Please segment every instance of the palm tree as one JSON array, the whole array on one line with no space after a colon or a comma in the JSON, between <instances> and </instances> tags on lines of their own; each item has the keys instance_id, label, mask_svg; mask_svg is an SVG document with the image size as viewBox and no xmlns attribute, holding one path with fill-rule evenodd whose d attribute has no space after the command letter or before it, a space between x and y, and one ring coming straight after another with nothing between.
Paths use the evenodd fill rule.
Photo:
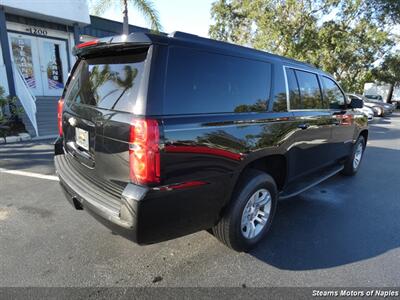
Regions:
<instances>
[{"instance_id":1,"label":"palm tree","mask_svg":"<svg viewBox=\"0 0 400 300\"><path fill-rule=\"evenodd\" d=\"M120 95L113 105L111 109L115 109L116 106L127 90L133 87L134 83L134 81L138 73L138 69L136 68L132 68L131 66L127 65L124 67L125 79L122 79L122 77L120 77L118 73L114 75L116 75L113 79L116 84L123 89L122 93Z\"/></svg>"},{"instance_id":2,"label":"palm tree","mask_svg":"<svg viewBox=\"0 0 400 300\"><path fill-rule=\"evenodd\" d=\"M93 10L95 15L100 15L105 11L112 6L115 6L115 4L119 4L119 6L124 8L123 13L123 34L127 35L129 34L128 11L128 4L130 4L138 10L150 23L153 30L158 31L162 30L162 28L159 17L158 12L155 8L153 2L150 0L122 0L118 1L114 0L94 0Z\"/></svg>"}]
</instances>

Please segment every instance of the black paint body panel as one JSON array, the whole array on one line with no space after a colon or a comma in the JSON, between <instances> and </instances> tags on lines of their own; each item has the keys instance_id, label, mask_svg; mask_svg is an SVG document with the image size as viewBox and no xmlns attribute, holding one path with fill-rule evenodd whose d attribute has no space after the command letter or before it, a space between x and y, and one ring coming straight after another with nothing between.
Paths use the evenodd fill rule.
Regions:
<instances>
[{"instance_id":1,"label":"black paint body panel","mask_svg":"<svg viewBox=\"0 0 400 300\"><path fill-rule=\"evenodd\" d=\"M141 244L158 242L209 228L216 224L230 199L242 171L248 166L268 157L278 158L284 162L284 179L280 187L281 192L289 184L330 165L340 164L351 152L354 143L362 131L367 132L366 118L348 108L340 111L330 109L295 111L288 111L284 66L300 67L320 75L325 73L310 66L288 59L246 48L214 42L207 43L201 39L170 38L148 34L146 39L141 35L149 49L140 96L136 101L136 111L122 112L75 104L64 106L63 119L64 137L60 137L55 144L56 154L74 160L68 172L83 176L92 189L109 189L120 204L117 223L97 213L97 207L86 203L97 203L94 196L91 202L76 194L78 187L56 162L56 168L68 198L78 197L84 208L89 210L115 231L120 228L121 234ZM169 104L164 102L168 49L172 46L178 46L268 62L271 66L270 88L266 110L262 112L237 112L179 115L163 115L164 107ZM142 187L131 183L129 177L129 131L131 120L136 117L146 117L158 120L160 132L161 181L157 185ZM68 124L70 116L77 119L77 125L90 132L90 150L86 153L79 153L67 144L74 141L73 127ZM163 188L194 181L202 181L203 185L174 190ZM350 125L338 121L338 116L351 115L353 120ZM79 56L96 55L96 48L79 52ZM115 47L123 48L119 42L115 46L110 42L109 47L102 45L99 49L110 51ZM129 225L120 226L118 222ZM135 34L131 38L134 44Z\"/></svg>"}]
</instances>

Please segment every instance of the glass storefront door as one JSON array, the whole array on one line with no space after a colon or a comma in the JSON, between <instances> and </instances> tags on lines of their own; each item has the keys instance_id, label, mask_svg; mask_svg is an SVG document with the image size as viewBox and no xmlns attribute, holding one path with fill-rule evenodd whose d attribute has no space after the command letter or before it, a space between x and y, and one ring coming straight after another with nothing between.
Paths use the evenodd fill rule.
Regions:
<instances>
[{"instance_id":1,"label":"glass storefront door","mask_svg":"<svg viewBox=\"0 0 400 300\"><path fill-rule=\"evenodd\" d=\"M43 91L44 95L57 96L61 95L68 75L68 70L66 50L66 45L65 41L45 39L46 38L38 38L38 42L42 72L42 79Z\"/></svg>"},{"instance_id":2,"label":"glass storefront door","mask_svg":"<svg viewBox=\"0 0 400 300\"><path fill-rule=\"evenodd\" d=\"M61 96L68 74L67 50L65 41L38 37L30 36L21 34L9 33L10 44L14 63L19 69L32 92L37 96Z\"/></svg>"},{"instance_id":3,"label":"glass storefront door","mask_svg":"<svg viewBox=\"0 0 400 300\"><path fill-rule=\"evenodd\" d=\"M11 44L12 58L14 64L18 67L29 87L34 95L43 95L43 91L41 81L41 77L39 56L36 39L32 37L28 36L18 35L9 33L9 39Z\"/></svg>"}]
</instances>

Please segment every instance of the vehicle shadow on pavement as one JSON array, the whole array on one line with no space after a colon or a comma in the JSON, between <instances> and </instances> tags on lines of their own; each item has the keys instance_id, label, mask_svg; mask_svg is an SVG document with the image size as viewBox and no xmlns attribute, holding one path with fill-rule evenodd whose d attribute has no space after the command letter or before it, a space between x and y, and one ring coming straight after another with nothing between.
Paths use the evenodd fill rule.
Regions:
<instances>
[{"instance_id":1,"label":"vehicle shadow on pavement","mask_svg":"<svg viewBox=\"0 0 400 300\"><path fill-rule=\"evenodd\" d=\"M294 198L279 202L277 212L269 236L256 248L250 254L262 261L281 269L292 270L308 270L334 267L375 257L393 249L400 247L400 193L394 179L399 177L400 150L393 150L369 146L358 174L354 177L346 177L339 175Z\"/></svg>"}]
</instances>

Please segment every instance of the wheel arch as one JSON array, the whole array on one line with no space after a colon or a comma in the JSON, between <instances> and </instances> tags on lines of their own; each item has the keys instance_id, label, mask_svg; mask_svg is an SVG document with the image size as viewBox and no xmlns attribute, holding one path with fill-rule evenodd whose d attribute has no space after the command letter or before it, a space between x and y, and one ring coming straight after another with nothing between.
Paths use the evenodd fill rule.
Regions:
<instances>
[{"instance_id":1,"label":"wheel arch","mask_svg":"<svg viewBox=\"0 0 400 300\"><path fill-rule=\"evenodd\" d=\"M236 187L248 169L254 169L262 171L270 175L274 180L276 184L279 192L281 191L286 183L288 171L287 159L285 155L281 154L269 154L271 155L262 156L247 162L241 169L236 178L234 183L234 187Z\"/></svg>"},{"instance_id":2,"label":"wheel arch","mask_svg":"<svg viewBox=\"0 0 400 300\"><path fill-rule=\"evenodd\" d=\"M359 135L359 136L363 136L365 140L365 143L367 143L368 139L368 131L369 130L365 129L361 131Z\"/></svg>"}]
</instances>

